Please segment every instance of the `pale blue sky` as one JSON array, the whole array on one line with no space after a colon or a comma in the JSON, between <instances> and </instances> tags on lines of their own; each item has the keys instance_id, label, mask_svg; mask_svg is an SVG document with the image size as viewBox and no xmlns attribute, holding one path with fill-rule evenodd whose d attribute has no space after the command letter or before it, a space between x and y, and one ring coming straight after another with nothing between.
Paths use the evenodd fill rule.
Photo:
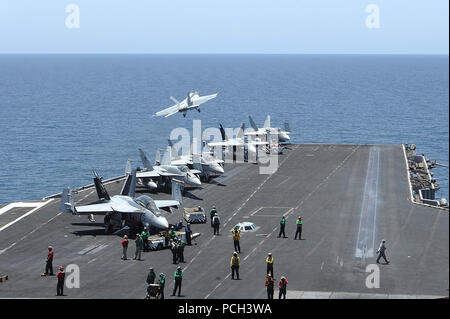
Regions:
<instances>
[{"instance_id":1,"label":"pale blue sky","mask_svg":"<svg viewBox=\"0 0 450 319\"><path fill-rule=\"evenodd\" d=\"M0 53L299 53L342 54L346 53L363 54L448 54L449 0L269 0L127 0L0 0ZM78 4L80 11L80 29L68 29L65 24L66 16L65 9L70 3ZM368 15L365 11L366 6L373 3L380 7L380 29L367 29L365 22Z\"/></svg>"}]
</instances>

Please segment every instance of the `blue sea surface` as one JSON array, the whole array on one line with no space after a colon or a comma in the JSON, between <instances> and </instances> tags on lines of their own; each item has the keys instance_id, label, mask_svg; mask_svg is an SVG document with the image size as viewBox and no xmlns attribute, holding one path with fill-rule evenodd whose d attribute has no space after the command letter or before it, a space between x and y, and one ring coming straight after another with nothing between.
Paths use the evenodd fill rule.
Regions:
<instances>
[{"instance_id":1,"label":"blue sea surface","mask_svg":"<svg viewBox=\"0 0 450 319\"><path fill-rule=\"evenodd\" d=\"M96 169L105 179L123 174L127 158L135 159L134 166L140 165L137 148L142 147L153 157L157 147L165 148L171 130L176 127L186 127L192 130L192 119L202 119L202 128L218 126L219 122L226 127L237 127L251 115L261 126L267 114L271 115L273 124L281 127L288 118L293 131L292 138L294 143L320 143L389 144L416 143L418 152L445 164L449 163L449 56L371 55L0 55L0 203L34 200L59 192L66 186L82 186L92 182L92 170ZM172 105L169 96L182 100L189 90L198 90L202 95L218 92L218 97L205 104L200 113L190 112L185 119L179 114L166 118L151 117L156 111ZM434 174L442 188L438 195L449 198L448 168L435 168Z\"/></svg>"}]
</instances>

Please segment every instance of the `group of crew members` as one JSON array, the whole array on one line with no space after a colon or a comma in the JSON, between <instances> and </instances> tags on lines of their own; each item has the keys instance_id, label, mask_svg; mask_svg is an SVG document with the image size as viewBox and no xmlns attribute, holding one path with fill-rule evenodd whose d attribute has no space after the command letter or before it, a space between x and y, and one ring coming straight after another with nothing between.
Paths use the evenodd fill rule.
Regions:
<instances>
[{"instance_id":1,"label":"group of crew members","mask_svg":"<svg viewBox=\"0 0 450 319\"><path fill-rule=\"evenodd\" d=\"M181 220L179 223L171 227L170 231L165 234L166 246L169 242L173 257L173 264L184 263L184 249L185 243L183 239L178 238L176 231L183 229L183 224ZM240 258L238 254L241 254L240 239L241 230L237 227L232 229L232 237L235 250L230 260L231 274L231 280L239 279ZM147 297L154 295L163 300L166 277L164 273L160 273L157 283L155 285L156 274L151 266L146 281L148 285L147 292ZM268 299L273 299L275 282L274 271L274 256L269 252L266 258L266 272L265 285ZM146 227L142 232L136 234L135 244L136 248L134 260L141 260L141 251L149 251L149 241L150 233ZM53 264L54 254L52 246L48 246L48 252L46 260L45 270L40 276L54 276L53 269ZM181 289L183 274L182 268L178 266L174 274L174 287L172 296L176 295L181 296ZM219 233L220 219L216 208L214 205L210 211L211 226L214 230L214 235L218 237ZM64 296L63 292L65 277L64 267L61 265L57 274L57 296ZM288 279L283 275L278 282L279 294L279 299L286 298ZM381 257L389 264L385 254L387 241L383 239L377 251L378 257L376 261L378 264ZM293 240L302 239L302 234L303 220L299 215L296 221L296 232ZM122 260L127 260L127 252L129 241L127 235L124 235L121 243L122 247ZM278 237L288 238L285 234L286 220L284 215L280 222L280 229ZM190 222L185 227L185 236L187 245L191 245L191 233ZM157 293L152 289L157 287Z\"/></svg>"}]
</instances>

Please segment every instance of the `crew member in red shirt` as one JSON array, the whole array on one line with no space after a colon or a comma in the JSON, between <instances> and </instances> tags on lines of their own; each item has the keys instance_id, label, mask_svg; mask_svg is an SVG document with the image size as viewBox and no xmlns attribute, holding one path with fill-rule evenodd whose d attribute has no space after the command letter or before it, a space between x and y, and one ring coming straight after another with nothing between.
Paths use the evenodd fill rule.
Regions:
<instances>
[{"instance_id":1,"label":"crew member in red shirt","mask_svg":"<svg viewBox=\"0 0 450 319\"><path fill-rule=\"evenodd\" d=\"M54 275L53 270L52 264L53 260L54 252L53 254L52 246L48 246L48 248L49 252L47 256L46 263L45 272L41 274L41 276L45 276L48 275L52 276Z\"/></svg>"},{"instance_id":2,"label":"crew member in red shirt","mask_svg":"<svg viewBox=\"0 0 450 319\"><path fill-rule=\"evenodd\" d=\"M288 281L285 276L282 276L279 282L279 298L280 300L283 295L283 299L286 299L286 294Z\"/></svg>"},{"instance_id":3,"label":"crew member in red shirt","mask_svg":"<svg viewBox=\"0 0 450 319\"><path fill-rule=\"evenodd\" d=\"M122 258L123 260L127 260L127 253L128 243L129 243L127 235L124 235L123 239L121 243L123 248L123 254Z\"/></svg>"},{"instance_id":4,"label":"crew member in red shirt","mask_svg":"<svg viewBox=\"0 0 450 319\"><path fill-rule=\"evenodd\" d=\"M59 271L57 274L57 280L58 278L57 285L57 296L63 296L63 291L65 279L65 274L63 266L59 266Z\"/></svg>"}]
</instances>

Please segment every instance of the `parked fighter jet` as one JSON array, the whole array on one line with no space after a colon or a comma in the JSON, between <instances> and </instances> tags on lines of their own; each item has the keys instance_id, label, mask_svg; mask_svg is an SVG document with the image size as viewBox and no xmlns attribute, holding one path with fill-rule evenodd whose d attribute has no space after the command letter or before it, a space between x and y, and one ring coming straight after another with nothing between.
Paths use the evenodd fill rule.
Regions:
<instances>
[{"instance_id":1,"label":"parked fighter jet","mask_svg":"<svg viewBox=\"0 0 450 319\"><path fill-rule=\"evenodd\" d=\"M196 187L201 186L201 180L194 174L201 173L197 170L191 170L185 165L176 166L171 164L170 160L171 158L171 148L168 147L162 160L159 159L157 154L156 165L152 165L148 159L145 153L142 149L139 149L141 160L144 166L144 170L136 173L137 178L141 179L146 186L152 187L154 182L156 180L163 182L163 179L167 180L167 178L171 180L175 179L182 182L184 186L192 187L192 186ZM158 154L160 154L160 150L158 148Z\"/></svg>"},{"instance_id":2,"label":"parked fighter jet","mask_svg":"<svg viewBox=\"0 0 450 319\"><path fill-rule=\"evenodd\" d=\"M213 142L206 144L210 147L221 147L219 146L226 147L230 146L237 147L243 147L246 145L249 152L253 153L257 153L257 145L267 145L268 143L257 138L250 140L245 141L245 123L241 123L241 125L236 137L237 138L231 139L228 138L222 125L220 123L220 129L222 136L223 142Z\"/></svg>"},{"instance_id":3,"label":"parked fighter jet","mask_svg":"<svg viewBox=\"0 0 450 319\"><path fill-rule=\"evenodd\" d=\"M245 135L250 136L263 136L268 133L272 135L278 135L278 138L279 142L284 143L289 143L290 141L290 128L289 123L286 119L285 123L285 127L283 131L281 128L275 128L271 127L271 119L270 115L267 115L266 119L262 128L258 128L258 127L253 120L251 116L249 116L249 121L254 131L246 132Z\"/></svg>"},{"instance_id":4,"label":"parked fighter jet","mask_svg":"<svg viewBox=\"0 0 450 319\"><path fill-rule=\"evenodd\" d=\"M181 102L180 102L171 96L170 99L177 104L175 105L155 113L155 116L162 116L167 117L179 112L182 112L184 117L185 117L188 110L197 109L198 112L200 112L199 106L204 103L216 97L218 93L214 94L205 96L200 96L198 92L188 92L187 97Z\"/></svg>"},{"instance_id":5,"label":"parked fighter jet","mask_svg":"<svg viewBox=\"0 0 450 319\"><path fill-rule=\"evenodd\" d=\"M203 152L200 154L194 154L191 146L190 154L184 155L178 155L177 149L175 149L171 140L168 140L168 143L171 148L172 152L171 151L172 156L171 165L186 165L200 171L199 175L201 175L205 180L209 180L210 177L220 175L224 173L223 165L224 161L216 158L209 152Z\"/></svg>"},{"instance_id":6,"label":"parked fighter jet","mask_svg":"<svg viewBox=\"0 0 450 319\"><path fill-rule=\"evenodd\" d=\"M106 190L98 174L94 170L94 182L99 201L92 204L81 206L75 206L72 189L68 188L64 189L62 196L60 208L61 212L84 215L104 215L105 232L109 234L113 232L118 233L132 226L154 227L158 229L167 229L169 225L164 212L160 209L170 210L170 207L177 207L182 204L181 186L177 183L172 183L172 200L154 200L150 197L146 195L135 197L136 174L136 170L132 170L131 174L128 175L122 188L120 195L115 195L111 197Z\"/></svg>"}]
</instances>

